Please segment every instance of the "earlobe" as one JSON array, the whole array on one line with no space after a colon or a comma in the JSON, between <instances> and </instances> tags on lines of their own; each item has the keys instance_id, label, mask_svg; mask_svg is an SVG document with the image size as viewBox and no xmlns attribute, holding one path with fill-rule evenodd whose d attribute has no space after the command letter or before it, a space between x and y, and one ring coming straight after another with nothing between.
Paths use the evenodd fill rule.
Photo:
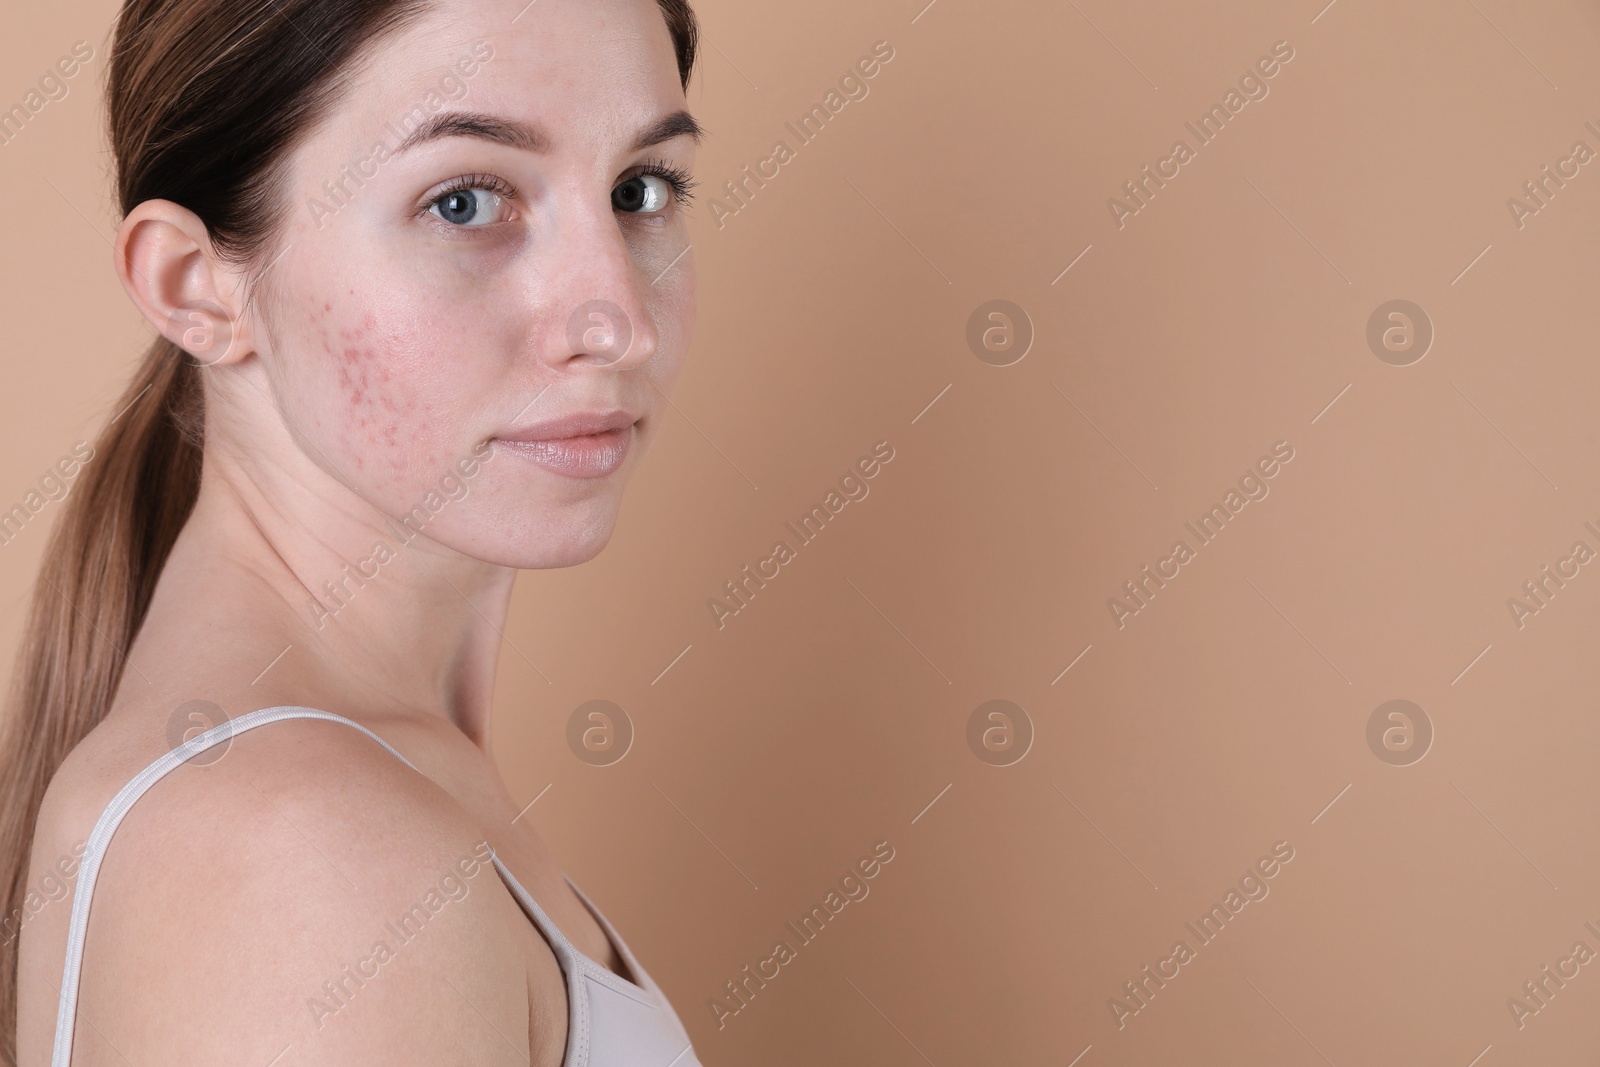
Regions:
<instances>
[{"instance_id":1,"label":"earlobe","mask_svg":"<svg viewBox=\"0 0 1600 1067\"><path fill-rule=\"evenodd\" d=\"M206 366L237 362L249 352L240 328L242 307L234 285L228 283L236 274L217 256L204 223L194 213L171 201L151 200L137 205L122 222L113 247L114 265L126 292L147 319L168 339Z\"/></svg>"}]
</instances>

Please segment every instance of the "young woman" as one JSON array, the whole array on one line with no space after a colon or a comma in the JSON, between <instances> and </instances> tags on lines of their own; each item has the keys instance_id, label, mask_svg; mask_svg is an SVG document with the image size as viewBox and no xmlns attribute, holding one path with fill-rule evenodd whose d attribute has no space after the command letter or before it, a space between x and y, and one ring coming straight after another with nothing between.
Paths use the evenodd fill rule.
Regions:
<instances>
[{"instance_id":1,"label":"young woman","mask_svg":"<svg viewBox=\"0 0 1600 1067\"><path fill-rule=\"evenodd\" d=\"M109 115L122 220L114 264L131 299L161 333L78 475L39 582L4 750L4 1061L9 1065L482 1064L692 1066L698 1061L667 999L519 813L490 759L492 679L516 570L583 563L608 542L627 478L653 437L690 343L696 288L684 216L699 129L684 107L697 27L683 0L126 0L110 50Z\"/></svg>"}]
</instances>

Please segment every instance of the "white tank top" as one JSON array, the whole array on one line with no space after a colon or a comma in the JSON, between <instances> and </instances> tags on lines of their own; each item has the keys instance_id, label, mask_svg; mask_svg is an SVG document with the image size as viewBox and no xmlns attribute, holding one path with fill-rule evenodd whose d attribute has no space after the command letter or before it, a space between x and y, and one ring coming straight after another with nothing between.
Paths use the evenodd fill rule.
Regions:
<instances>
[{"instance_id":1,"label":"white tank top","mask_svg":"<svg viewBox=\"0 0 1600 1067\"><path fill-rule=\"evenodd\" d=\"M700 1067L686 1032L661 989L643 969L612 926L569 877L567 883L593 915L641 985L627 981L576 949L495 854L492 861L510 891L553 949L566 982L568 1002L568 1033L563 1067ZM314 718L343 723L362 731L416 771L416 767L380 737L348 718L305 707L283 706L258 710L226 721L181 744L149 765L115 796L96 823L83 854L73 900L51 1067L69 1067L71 1055L83 946L95 882L107 845L128 810L155 782L188 759L244 731L286 718Z\"/></svg>"}]
</instances>

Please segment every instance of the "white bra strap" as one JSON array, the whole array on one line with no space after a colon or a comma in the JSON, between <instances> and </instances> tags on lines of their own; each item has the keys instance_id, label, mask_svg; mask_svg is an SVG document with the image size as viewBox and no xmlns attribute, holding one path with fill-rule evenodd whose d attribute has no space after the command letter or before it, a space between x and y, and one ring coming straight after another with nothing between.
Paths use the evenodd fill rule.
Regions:
<instances>
[{"instance_id":1,"label":"white bra strap","mask_svg":"<svg viewBox=\"0 0 1600 1067\"><path fill-rule=\"evenodd\" d=\"M268 723L291 718L313 718L343 723L362 731L414 770L418 768L375 733L347 718L327 712L296 706L280 706L255 711L224 722L181 744L153 762L115 796L99 818L87 840L74 893L53 1049L52 1067L69 1067L72 1048L83 950L91 899L104 852L122 819L137 800L160 779L183 762L240 733Z\"/></svg>"}]
</instances>

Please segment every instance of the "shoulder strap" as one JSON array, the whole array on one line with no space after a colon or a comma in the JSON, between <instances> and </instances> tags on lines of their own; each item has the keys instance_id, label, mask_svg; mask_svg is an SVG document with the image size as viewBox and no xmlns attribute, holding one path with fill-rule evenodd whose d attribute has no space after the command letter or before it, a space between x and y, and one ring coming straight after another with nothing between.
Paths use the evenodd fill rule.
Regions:
<instances>
[{"instance_id":1,"label":"shoulder strap","mask_svg":"<svg viewBox=\"0 0 1600 1067\"><path fill-rule=\"evenodd\" d=\"M82 953L92 895L104 852L122 819L141 796L160 779L187 760L247 730L288 718L313 718L343 723L363 732L412 769L418 768L375 733L347 718L319 710L296 706L280 706L255 711L223 722L176 747L150 764L115 796L98 819L86 843L73 900L52 1056L52 1067L68 1067L70 1062L79 987Z\"/></svg>"}]
</instances>

